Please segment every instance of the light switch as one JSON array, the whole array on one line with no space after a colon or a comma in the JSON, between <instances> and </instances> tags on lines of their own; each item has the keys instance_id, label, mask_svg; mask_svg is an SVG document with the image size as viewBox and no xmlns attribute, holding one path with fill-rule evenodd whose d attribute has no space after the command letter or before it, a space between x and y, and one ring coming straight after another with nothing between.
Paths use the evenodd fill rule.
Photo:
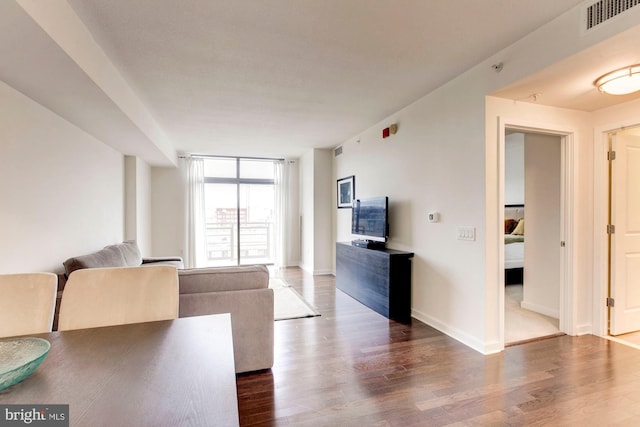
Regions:
<instances>
[{"instance_id":1,"label":"light switch","mask_svg":"<svg viewBox=\"0 0 640 427\"><path fill-rule=\"evenodd\" d=\"M462 226L457 228L457 240L475 241L475 227L472 227Z\"/></svg>"}]
</instances>

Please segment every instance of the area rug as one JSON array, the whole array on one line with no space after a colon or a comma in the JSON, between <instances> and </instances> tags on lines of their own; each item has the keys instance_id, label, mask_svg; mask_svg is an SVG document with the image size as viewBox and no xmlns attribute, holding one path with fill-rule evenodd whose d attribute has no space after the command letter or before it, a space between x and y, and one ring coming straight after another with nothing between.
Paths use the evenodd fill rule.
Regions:
<instances>
[{"instance_id":1,"label":"area rug","mask_svg":"<svg viewBox=\"0 0 640 427\"><path fill-rule=\"evenodd\" d=\"M276 321L280 320L300 318L320 316L320 313L303 299L293 288L281 279L275 278L270 278L269 286L274 292L274 318Z\"/></svg>"}]
</instances>

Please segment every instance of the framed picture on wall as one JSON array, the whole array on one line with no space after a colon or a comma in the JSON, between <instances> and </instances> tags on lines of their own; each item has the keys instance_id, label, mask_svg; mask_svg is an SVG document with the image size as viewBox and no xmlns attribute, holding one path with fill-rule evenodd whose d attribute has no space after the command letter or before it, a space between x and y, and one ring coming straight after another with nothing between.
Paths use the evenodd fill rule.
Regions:
<instances>
[{"instance_id":1,"label":"framed picture on wall","mask_svg":"<svg viewBox=\"0 0 640 427\"><path fill-rule=\"evenodd\" d=\"M353 200L355 196L355 176L351 176L345 177L337 180L337 208L351 208Z\"/></svg>"}]
</instances>

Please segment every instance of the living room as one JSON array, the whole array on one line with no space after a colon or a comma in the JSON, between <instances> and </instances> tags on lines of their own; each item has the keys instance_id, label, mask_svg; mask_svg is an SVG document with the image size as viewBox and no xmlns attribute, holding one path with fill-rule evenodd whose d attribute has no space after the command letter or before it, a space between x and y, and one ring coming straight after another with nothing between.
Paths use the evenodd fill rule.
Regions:
<instances>
[{"instance_id":1,"label":"living room","mask_svg":"<svg viewBox=\"0 0 640 427\"><path fill-rule=\"evenodd\" d=\"M615 47L609 57L593 56L582 69L588 89L601 98L592 82L607 71L640 62L636 52L619 48L638 36L640 17L637 7L587 35L575 29L584 12L576 0L562 14L494 51L428 90L417 87L409 102L391 106L342 138L327 134L325 143L291 155L269 153L264 147L252 152L224 143L208 154L285 158L294 160L298 205L293 207L291 228L290 243L302 242L290 252L285 265L302 267L309 274L329 274L335 271L335 242L350 241L350 209L336 209L335 180L354 175L356 197L390 196L390 247L413 252L412 316L485 355L503 350L500 251L500 132L506 125L545 129L574 135L573 222L571 295L564 333L606 335L602 313L593 302L600 299L600 279L592 266L602 264L596 248L598 163L594 160L603 131L639 123L640 105L636 94L624 97L625 103L569 109L559 101L546 99L548 92L527 92L526 81L547 82L559 78L575 60L604 43ZM134 237L145 255L158 256L185 255L183 196L178 154L166 137L158 135L159 128L144 104L121 94L119 85L109 87L83 60L84 53L75 53L55 28L56 13L44 18L35 10L24 11L22 2L2 4L13 26L31 29L30 37L21 37L18 31L4 41L5 56L24 66L0 75L2 154L0 173L3 207L0 218L3 225L0 273L61 270L64 259ZM475 228L475 241L456 240L457 227ZM382 130L396 122L398 133L382 139ZM425 219L428 212L440 212L440 223L430 223ZM320 124L330 133L335 117ZM70 103L82 104L82 112L68 108ZM36 60L27 56L33 52L47 52ZM337 117L350 114L335 107ZM342 147L342 155L334 157L336 147ZM501 93L508 88L523 92ZM580 98L574 91L567 98Z\"/></svg>"}]
</instances>

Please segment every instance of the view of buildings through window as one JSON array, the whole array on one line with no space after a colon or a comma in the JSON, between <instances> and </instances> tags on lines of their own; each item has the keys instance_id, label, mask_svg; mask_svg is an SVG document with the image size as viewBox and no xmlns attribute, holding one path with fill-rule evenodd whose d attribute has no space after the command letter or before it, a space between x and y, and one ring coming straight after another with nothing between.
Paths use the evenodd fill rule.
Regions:
<instances>
[{"instance_id":1,"label":"view of buildings through window","mask_svg":"<svg viewBox=\"0 0 640 427\"><path fill-rule=\"evenodd\" d=\"M208 266L224 266L260 263L269 264L274 263L275 253L275 167L274 160L262 159L228 158L208 158L204 160L205 178L205 206L206 228L207 262Z\"/></svg>"}]
</instances>

